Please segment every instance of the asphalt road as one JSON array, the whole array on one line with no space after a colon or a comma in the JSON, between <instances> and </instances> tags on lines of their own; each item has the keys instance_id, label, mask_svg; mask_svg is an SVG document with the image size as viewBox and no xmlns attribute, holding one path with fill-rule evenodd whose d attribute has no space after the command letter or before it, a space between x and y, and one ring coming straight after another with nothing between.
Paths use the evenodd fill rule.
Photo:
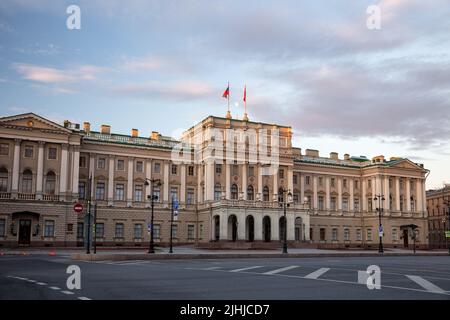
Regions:
<instances>
[{"instance_id":1,"label":"asphalt road","mask_svg":"<svg viewBox=\"0 0 450 320\"><path fill-rule=\"evenodd\" d=\"M279 300L328 299L348 300L371 299L397 299L401 300L420 299L429 299L450 300L450 257L443 256L423 257L365 257L278 259L243 259L187 260L92 262L73 261L67 256L34 255L27 256L0 256L0 299L35 299L54 300L66 299L73 300L124 299L179 300L240 299L261 300L272 299ZM369 290L366 284L358 282L358 271L365 271L369 265L379 265L381 272L381 288ZM78 265L81 271L81 289L67 289L66 282L69 276L66 272L68 265Z\"/></svg>"}]
</instances>

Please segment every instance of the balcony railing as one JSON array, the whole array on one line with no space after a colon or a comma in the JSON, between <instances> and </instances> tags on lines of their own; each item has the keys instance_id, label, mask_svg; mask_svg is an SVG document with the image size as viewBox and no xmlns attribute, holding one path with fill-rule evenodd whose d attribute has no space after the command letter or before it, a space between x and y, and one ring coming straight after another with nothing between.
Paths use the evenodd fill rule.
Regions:
<instances>
[{"instance_id":1,"label":"balcony railing","mask_svg":"<svg viewBox=\"0 0 450 320\"><path fill-rule=\"evenodd\" d=\"M42 196L42 200L45 201L59 201L59 195L53 195L45 194Z\"/></svg>"},{"instance_id":2,"label":"balcony railing","mask_svg":"<svg viewBox=\"0 0 450 320\"><path fill-rule=\"evenodd\" d=\"M1 192L0 195L0 199L10 199L11 197L11 193L5 192Z\"/></svg>"},{"instance_id":3,"label":"balcony railing","mask_svg":"<svg viewBox=\"0 0 450 320\"><path fill-rule=\"evenodd\" d=\"M34 200L36 199L36 195L34 194L23 193L19 193L18 195L18 199L21 200Z\"/></svg>"}]
</instances>

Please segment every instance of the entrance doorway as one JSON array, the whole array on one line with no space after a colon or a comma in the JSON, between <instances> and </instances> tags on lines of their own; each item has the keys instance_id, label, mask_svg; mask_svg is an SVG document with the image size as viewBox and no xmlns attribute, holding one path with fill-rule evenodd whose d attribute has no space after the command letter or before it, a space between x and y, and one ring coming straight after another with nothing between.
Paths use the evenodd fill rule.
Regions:
<instances>
[{"instance_id":1,"label":"entrance doorway","mask_svg":"<svg viewBox=\"0 0 450 320\"><path fill-rule=\"evenodd\" d=\"M406 230L403 230L403 237L404 247L407 248L409 247L408 238L408 230L404 229Z\"/></svg>"},{"instance_id":2,"label":"entrance doorway","mask_svg":"<svg viewBox=\"0 0 450 320\"><path fill-rule=\"evenodd\" d=\"M31 220L29 219L20 219L19 222L19 235L18 244L21 245L30 245L31 237Z\"/></svg>"},{"instance_id":3,"label":"entrance doorway","mask_svg":"<svg viewBox=\"0 0 450 320\"><path fill-rule=\"evenodd\" d=\"M270 242L271 238L271 228L270 217L266 216L263 219L263 238L265 242Z\"/></svg>"},{"instance_id":4,"label":"entrance doorway","mask_svg":"<svg viewBox=\"0 0 450 320\"><path fill-rule=\"evenodd\" d=\"M254 240L254 220L253 216L249 215L246 219L246 240L250 242L253 242Z\"/></svg>"},{"instance_id":5,"label":"entrance doorway","mask_svg":"<svg viewBox=\"0 0 450 320\"><path fill-rule=\"evenodd\" d=\"M228 221L228 240L230 240L234 242L237 240L237 217L234 215L230 215Z\"/></svg>"}]
</instances>

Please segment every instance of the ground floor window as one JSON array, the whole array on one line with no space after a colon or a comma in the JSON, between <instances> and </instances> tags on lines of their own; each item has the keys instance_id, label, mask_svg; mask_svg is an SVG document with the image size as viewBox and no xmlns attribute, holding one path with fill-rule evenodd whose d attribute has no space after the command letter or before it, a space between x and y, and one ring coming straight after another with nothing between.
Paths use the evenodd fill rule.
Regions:
<instances>
[{"instance_id":1,"label":"ground floor window","mask_svg":"<svg viewBox=\"0 0 450 320\"><path fill-rule=\"evenodd\" d=\"M398 229L394 228L392 230L392 240L394 241L398 241L398 235L397 230Z\"/></svg>"},{"instance_id":2,"label":"ground floor window","mask_svg":"<svg viewBox=\"0 0 450 320\"><path fill-rule=\"evenodd\" d=\"M199 229L199 238L202 239L203 237L203 224L200 224Z\"/></svg>"},{"instance_id":3,"label":"ground floor window","mask_svg":"<svg viewBox=\"0 0 450 320\"><path fill-rule=\"evenodd\" d=\"M188 240L194 240L195 238L195 232L194 225L188 225Z\"/></svg>"},{"instance_id":4,"label":"ground floor window","mask_svg":"<svg viewBox=\"0 0 450 320\"><path fill-rule=\"evenodd\" d=\"M361 229L357 229L356 232L356 240L358 241L362 241L362 236Z\"/></svg>"},{"instance_id":5,"label":"ground floor window","mask_svg":"<svg viewBox=\"0 0 450 320\"><path fill-rule=\"evenodd\" d=\"M122 223L116 223L115 228L115 237L118 238L123 238L124 236L124 224Z\"/></svg>"},{"instance_id":6,"label":"ground floor window","mask_svg":"<svg viewBox=\"0 0 450 320\"><path fill-rule=\"evenodd\" d=\"M159 224L155 224L153 228L153 235L155 239L160 239L160 231L161 229Z\"/></svg>"},{"instance_id":7,"label":"ground floor window","mask_svg":"<svg viewBox=\"0 0 450 320\"><path fill-rule=\"evenodd\" d=\"M77 225L77 238L83 238L84 236L84 224L82 222L78 222Z\"/></svg>"},{"instance_id":8,"label":"ground floor window","mask_svg":"<svg viewBox=\"0 0 450 320\"><path fill-rule=\"evenodd\" d=\"M172 238L177 238L177 231L178 227L177 229L178 226L176 225L172 225L171 231L172 233Z\"/></svg>"},{"instance_id":9,"label":"ground floor window","mask_svg":"<svg viewBox=\"0 0 450 320\"><path fill-rule=\"evenodd\" d=\"M349 241L350 239L350 230L347 228L345 228L344 231L344 241Z\"/></svg>"},{"instance_id":10,"label":"ground floor window","mask_svg":"<svg viewBox=\"0 0 450 320\"><path fill-rule=\"evenodd\" d=\"M310 240L313 240L313 228L310 228Z\"/></svg>"},{"instance_id":11,"label":"ground floor window","mask_svg":"<svg viewBox=\"0 0 450 320\"><path fill-rule=\"evenodd\" d=\"M320 228L320 239L321 241L325 241L325 228Z\"/></svg>"},{"instance_id":12,"label":"ground floor window","mask_svg":"<svg viewBox=\"0 0 450 320\"><path fill-rule=\"evenodd\" d=\"M333 241L337 241L338 236L338 232L337 228L333 228L332 231L332 239Z\"/></svg>"},{"instance_id":13,"label":"ground floor window","mask_svg":"<svg viewBox=\"0 0 450 320\"><path fill-rule=\"evenodd\" d=\"M96 238L103 238L104 236L104 223L97 223L95 227L95 232Z\"/></svg>"},{"instance_id":14,"label":"ground floor window","mask_svg":"<svg viewBox=\"0 0 450 320\"><path fill-rule=\"evenodd\" d=\"M44 227L44 237L54 237L54 228L55 222L52 220L45 220Z\"/></svg>"},{"instance_id":15,"label":"ground floor window","mask_svg":"<svg viewBox=\"0 0 450 320\"><path fill-rule=\"evenodd\" d=\"M5 227L6 223L5 219L0 219L0 235L1 237L5 236Z\"/></svg>"},{"instance_id":16,"label":"ground floor window","mask_svg":"<svg viewBox=\"0 0 450 320\"><path fill-rule=\"evenodd\" d=\"M142 237L142 224L135 224L134 227L134 238L137 239L141 239Z\"/></svg>"},{"instance_id":17,"label":"ground floor window","mask_svg":"<svg viewBox=\"0 0 450 320\"><path fill-rule=\"evenodd\" d=\"M367 241L372 241L372 229L367 229Z\"/></svg>"}]
</instances>

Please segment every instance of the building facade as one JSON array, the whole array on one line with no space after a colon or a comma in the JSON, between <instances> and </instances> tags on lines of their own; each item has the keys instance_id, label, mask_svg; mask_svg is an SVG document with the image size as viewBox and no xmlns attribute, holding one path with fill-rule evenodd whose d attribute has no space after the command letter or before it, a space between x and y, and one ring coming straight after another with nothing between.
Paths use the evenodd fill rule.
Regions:
<instances>
[{"instance_id":1,"label":"building facade","mask_svg":"<svg viewBox=\"0 0 450 320\"><path fill-rule=\"evenodd\" d=\"M431 248L436 249L447 248L449 244L449 239L445 237L445 231L450 231L450 184L445 184L442 189L428 190L426 194L427 198L427 203L429 230L429 242Z\"/></svg>"},{"instance_id":2,"label":"building facade","mask_svg":"<svg viewBox=\"0 0 450 320\"><path fill-rule=\"evenodd\" d=\"M290 246L349 247L377 247L380 217L376 209L383 208L381 216L383 242L386 246L407 247L411 245L411 235L407 226L415 226L416 244L421 247L427 247L428 228L425 190L426 168L403 158L384 159L383 155L370 159L345 155L341 160L336 152L322 158L317 151L292 147L292 127L210 116L185 132L179 141L154 132L144 137L135 129L128 135L114 134L106 124L95 132L87 121L82 126L65 121L62 126L33 113L0 118L0 246L82 246L87 238L87 217L88 199L91 204L91 218L95 214L95 238L98 246L149 246L150 194L155 195L153 232L156 243L167 245L171 234L174 244L192 243L200 246L249 248L278 246L285 237ZM178 215L171 225L171 211L173 202L178 202ZM73 208L75 203L83 204L84 210L77 214Z\"/></svg>"}]
</instances>

